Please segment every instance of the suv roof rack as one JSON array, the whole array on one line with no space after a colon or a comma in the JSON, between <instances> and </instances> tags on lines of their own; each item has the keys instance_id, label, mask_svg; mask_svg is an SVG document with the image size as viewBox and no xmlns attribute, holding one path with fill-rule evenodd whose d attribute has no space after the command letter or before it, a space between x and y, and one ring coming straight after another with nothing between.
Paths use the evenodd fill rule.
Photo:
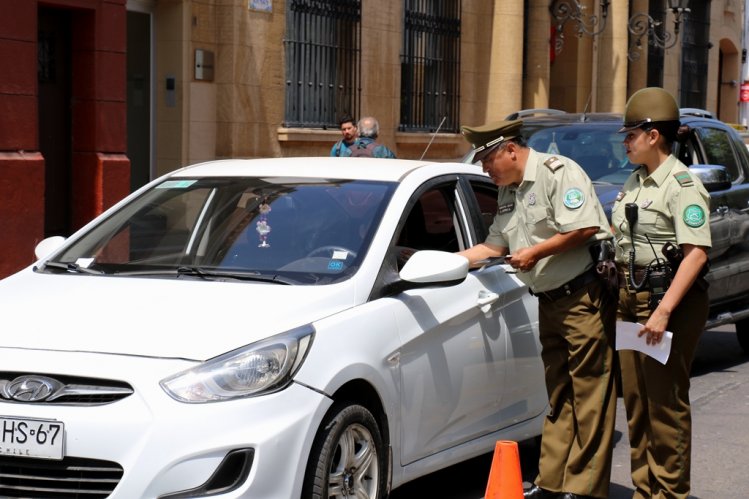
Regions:
<instances>
[{"instance_id":1,"label":"suv roof rack","mask_svg":"<svg viewBox=\"0 0 749 499\"><path fill-rule=\"evenodd\" d=\"M547 115L556 115L567 114L565 111L556 109L546 108L535 108L531 109L526 109L518 111L509 115L504 119L509 120L513 120L530 116Z\"/></svg>"},{"instance_id":2,"label":"suv roof rack","mask_svg":"<svg viewBox=\"0 0 749 499\"><path fill-rule=\"evenodd\" d=\"M680 108L680 116L690 116L706 118L713 119L714 117L712 113L706 110L697 108Z\"/></svg>"}]
</instances>

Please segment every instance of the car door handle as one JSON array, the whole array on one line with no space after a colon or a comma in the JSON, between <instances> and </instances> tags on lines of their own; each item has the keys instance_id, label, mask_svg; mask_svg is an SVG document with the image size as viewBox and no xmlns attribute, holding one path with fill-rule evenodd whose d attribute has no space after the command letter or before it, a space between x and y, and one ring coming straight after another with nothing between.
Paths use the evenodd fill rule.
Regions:
<instances>
[{"instance_id":1,"label":"car door handle","mask_svg":"<svg viewBox=\"0 0 749 499\"><path fill-rule=\"evenodd\" d=\"M499 294L497 293L485 291L480 291L477 303L483 313L487 313L490 309L492 304L499 299Z\"/></svg>"}]
</instances>

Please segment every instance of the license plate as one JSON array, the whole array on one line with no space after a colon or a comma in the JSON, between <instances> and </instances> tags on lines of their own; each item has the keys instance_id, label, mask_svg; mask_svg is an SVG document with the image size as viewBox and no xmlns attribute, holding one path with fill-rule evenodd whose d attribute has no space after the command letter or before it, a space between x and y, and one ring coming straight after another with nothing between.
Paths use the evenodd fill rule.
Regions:
<instances>
[{"instance_id":1,"label":"license plate","mask_svg":"<svg viewBox=\"0 0 749 499\"><path fill-rule=\"evenodd\" d=\"M63 422L53 420L25 419L0 416L0 456L11 456L50 459L59 460L63 459L65 434Z\"/></svg>"}]
</instances>

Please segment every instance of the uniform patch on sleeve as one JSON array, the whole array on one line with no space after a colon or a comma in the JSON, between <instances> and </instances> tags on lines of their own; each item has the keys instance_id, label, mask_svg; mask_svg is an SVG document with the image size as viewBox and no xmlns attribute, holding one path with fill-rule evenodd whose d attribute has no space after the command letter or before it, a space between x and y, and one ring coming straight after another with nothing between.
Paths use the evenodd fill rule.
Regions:
<instances>
[{"instance_id":1,"label":"uniform patch on sleeve","mask_svg":"<svg viewBox=\"0 0 749 499\"><path fill-rule=\"evenodd\" d=\"M565 192L563 202L565 207L572 209L576 209L583 205L585 200L585 197L583 193L579 188L574 187L569 189Z\"/></svg>"},{"instance_id":2,"label":"uniform patch on sleeve","mask_svg":"<svg viewBox=\"0 0 749 499\"><path fill-rule=\"evenodd\" d=\"M693 204L686 207L683 212L683 220L689 227L696 228L701 227L705 222L705 215L704 211L700 205Z\"/></svg>"},{"instance_id":3,"label":"uniform patch on sleeve","mask_svg":"<svg viewBox=\"0 0 749 499\"><path fill-rule=\"evenodd\" d=\"M688 172L677 172L673 174L675 178L681 187L686 187L694 185L694 183L691 177Z\"/></svg>"},{"instance_id":4,"label":"uniform patch on sleeve","mask_svg":"<svg viewBox=\"0 0 749 499\"><path fill-rule=\"evenodd\" d=\"M552 156L545 161L544 164L546 166L553 172L560 168L560 167L564 166L564 164L560 159L555 156Z\"/></svg>"}]
</instances>

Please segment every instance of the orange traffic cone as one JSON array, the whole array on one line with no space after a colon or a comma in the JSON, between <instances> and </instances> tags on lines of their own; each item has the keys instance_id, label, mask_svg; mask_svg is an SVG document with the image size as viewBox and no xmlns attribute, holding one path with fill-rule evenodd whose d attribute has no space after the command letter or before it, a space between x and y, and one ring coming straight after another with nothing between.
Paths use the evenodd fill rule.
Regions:
<instances>
[{"instance_id":1,"label":"orange traffic cone","mask_svg":"<svg viewBox=\"0 0 749 499\"><path fill-rule=\"evenodd\" d=\"M485 495L485 499L523 499L523 494L522 477L520 467L518 444L513 441L497 441L495 447L488 483Z\"/></svg>"}]
</instances>

